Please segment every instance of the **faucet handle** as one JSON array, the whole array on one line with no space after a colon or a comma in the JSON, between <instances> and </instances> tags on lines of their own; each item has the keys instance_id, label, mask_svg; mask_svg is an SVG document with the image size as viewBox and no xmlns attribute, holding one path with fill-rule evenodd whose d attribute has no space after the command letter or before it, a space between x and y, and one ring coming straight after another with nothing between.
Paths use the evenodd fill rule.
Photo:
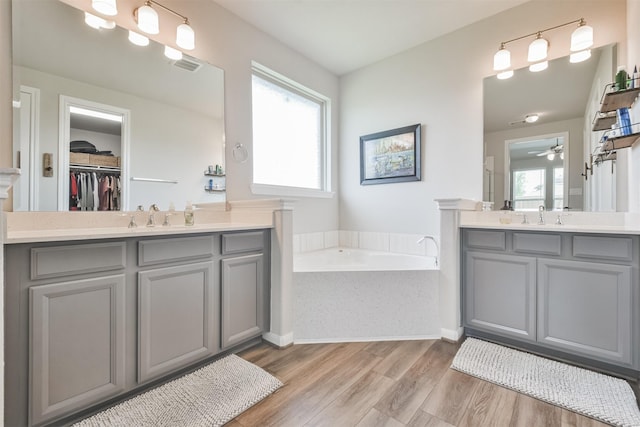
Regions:
<instances>
[{"instance_id":1,"label":"faucet handle","mask_svg":"<svg viewBox=\"0 0 640 427\"><path fill-rule=\"evenodd\" d=\"M529 221L526 213L519 213L515 214L518 216L522 216L522 219L521 224L525 224L523 225L529 224Z\"/></svg>"}]
</instances>

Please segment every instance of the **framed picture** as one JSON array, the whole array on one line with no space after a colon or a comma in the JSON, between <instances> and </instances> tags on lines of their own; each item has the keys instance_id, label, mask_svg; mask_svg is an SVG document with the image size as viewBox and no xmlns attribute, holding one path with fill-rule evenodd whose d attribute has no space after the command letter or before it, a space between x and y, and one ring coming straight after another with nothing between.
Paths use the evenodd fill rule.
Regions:
<instances>
[{"instance_id":1,"label":"framed picture","mask_svg":"<svg viewBox=\"0 0 640 427\"><path fill-rule=\"evenodd\" d=\"M421 124L416 124L400 128L376 133L360 137L360 180L361 185L414 181L421 181L420 166Z\"/></svg>"}]
</instances>

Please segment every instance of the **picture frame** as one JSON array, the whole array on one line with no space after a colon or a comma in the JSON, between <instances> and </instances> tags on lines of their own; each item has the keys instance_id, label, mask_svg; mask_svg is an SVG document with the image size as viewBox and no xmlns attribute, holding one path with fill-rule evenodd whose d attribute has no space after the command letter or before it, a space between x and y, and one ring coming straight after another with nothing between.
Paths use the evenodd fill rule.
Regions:
<instances>
[{"instance_id":1,"label":"picture frame","mask_svg":"<svg viewBox=\"0 0 640 427\"><path fill-rule=\"evenodd\" d=\"M416 124L366 135L360 137L360 184L364 185L416 181L421 181L421 124Z\"/></svg>"}]
</instances>

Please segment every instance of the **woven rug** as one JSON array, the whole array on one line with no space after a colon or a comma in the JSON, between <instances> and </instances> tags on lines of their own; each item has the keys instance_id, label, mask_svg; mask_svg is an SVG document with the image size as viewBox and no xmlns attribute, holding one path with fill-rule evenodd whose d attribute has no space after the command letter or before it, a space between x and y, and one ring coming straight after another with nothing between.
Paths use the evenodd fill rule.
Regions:
<instances>
[{"instance_id":1,"label":"woven rug","mask_svg":"<svg viewBox=\"0 0 640 427\"><path fill-rule=\"evenodd\" d=\"M105 426L140 427L175 426L220 426L226 423L282 386L280 381L262 369L235 355L229 355L194 372L127 400L73 425L82 427Z\"/></svg>"},{"instance_id":2,"label":"woven rug","mask_svg":"<svg viewBox=\"0 0 640 427\"><path fill-rule=\"evenodd\" d=\"M538 399L615 426L640 426L640 414L634 393L626 381L505 347L473 338L467 338L453 360L451 368L473 376L522 393Z\"/></svg>"}]
</instances>

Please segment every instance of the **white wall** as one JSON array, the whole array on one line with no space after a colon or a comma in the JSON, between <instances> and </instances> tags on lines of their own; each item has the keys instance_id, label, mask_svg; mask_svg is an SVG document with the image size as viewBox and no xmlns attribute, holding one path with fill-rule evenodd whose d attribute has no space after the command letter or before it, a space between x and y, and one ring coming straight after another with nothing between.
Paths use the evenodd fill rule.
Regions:
<instances>
[{"instance_id":1,"label":"white wall","mask_svg":"<svg viewBox=\"0 0 640 427\"><path fill-rule=\"evenodd\" d=\"M628 42L627 59L626 64L628 69L633 70L634 65L637 65L640 70L640 0L627 0L627 38ZM640 212L640 181L640 144L636 143L630 150L628 154L630 172L628 175L628 191L629 195L628 208L629 212ZM633 108L630 112L632 124L640 122L640 103L636 102Z\"/></svg>"},{"instance_id":2,"label":"white wall","mask_svg":"<svg viewBox=\"0 0 640 427\"><path fill-rule=\"evenodd\" d=\"M593 27L596 47L619 41L626 52L625 0L567 0L530 2L342 77L341 81L340 176L340 228L345 229L439 234L439 217L434 199L448 196L481 200L483 172L482 79L492 74L492 58L500 42L582 17ZM423 124L423 178L421 182L368 186L359 186L359 136L419 122ZM571 28L550 32L550 60L568 54ZM512 64L515 69L526 65L526 43L513 45Z\"/></svg>"}]
</instances>

